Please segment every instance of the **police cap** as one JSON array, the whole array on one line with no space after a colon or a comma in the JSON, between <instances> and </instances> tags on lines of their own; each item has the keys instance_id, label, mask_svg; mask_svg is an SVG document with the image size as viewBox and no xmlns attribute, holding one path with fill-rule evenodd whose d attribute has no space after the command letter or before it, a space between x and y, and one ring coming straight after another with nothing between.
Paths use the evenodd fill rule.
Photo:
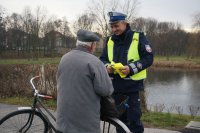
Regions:
<instances>
[{"instance_id":1,"label":"police cap","mask_svg":"<svg viewBox=\"0 0 200 133\"><path fill-rule=\"evenodd\" d=\"M82 29L78 30L77 34L77 38L79 41L86 42L92 42L99 41L99 37L94 33L90 31Z\"/></svg>"},{"instance_id":2,"label":"police cap","mask_svg":"<svg viewBox=\"0 0 200 133\"><path fill-rule=\"evenodd\" d=\"M118 22L122 20L125 20L127 16L127 15L124 14L119 12L108 12L109 20L109 22L110 24Z\"/></svg>"}]
</instances>

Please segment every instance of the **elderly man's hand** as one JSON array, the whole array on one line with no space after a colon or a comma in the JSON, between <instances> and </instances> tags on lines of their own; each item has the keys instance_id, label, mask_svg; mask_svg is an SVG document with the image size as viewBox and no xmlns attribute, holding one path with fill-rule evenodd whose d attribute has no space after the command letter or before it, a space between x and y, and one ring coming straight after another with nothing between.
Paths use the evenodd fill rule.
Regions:
<instances>
[{"instance_id":1,"label":"elderly man's hand","mask_svg":"<svg viewBox=\"0 0 200 133\"><path fill-rule=\"evenodd\" d=\"M110 74L114 72L114 70L109 64L106 68L108 73Z\"/></svg>"},{"instance_id":2,"label":"elderly man's hand","mask_svg":"<svg viewBox=\"0 0 200 133\"><path fill-rule=\"evenodd\" d=\"M130 73L130 69L129 66L125 65L122 69L121 67L120 70L123 74L128 75Z\"/></svg>"}]
</instances>

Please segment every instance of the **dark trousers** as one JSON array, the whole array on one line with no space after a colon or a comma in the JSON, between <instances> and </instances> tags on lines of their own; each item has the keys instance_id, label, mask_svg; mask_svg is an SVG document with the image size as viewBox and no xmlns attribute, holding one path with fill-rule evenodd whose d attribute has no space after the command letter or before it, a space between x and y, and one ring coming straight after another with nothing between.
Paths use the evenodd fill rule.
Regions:
<instances>
[{"instance_id":1,"label":"dark trousers","mask_svg":"<svg viewBox=\"0 0 200 133\"><path fill-rule=\"evenodd\" d=\"M142 115L141 108L140 109L140 104L139 91L137 92L125 94L123 94L129 96L129 98L128 103L129 107L124 114L123 114L118 118L127 125L131 131L131 132L136 133L142 133L144 132L144 128L142 122L141 123L140 119ZM118 129L117 132L117 133L121 133Z\"/></svg>"}]
</instances>

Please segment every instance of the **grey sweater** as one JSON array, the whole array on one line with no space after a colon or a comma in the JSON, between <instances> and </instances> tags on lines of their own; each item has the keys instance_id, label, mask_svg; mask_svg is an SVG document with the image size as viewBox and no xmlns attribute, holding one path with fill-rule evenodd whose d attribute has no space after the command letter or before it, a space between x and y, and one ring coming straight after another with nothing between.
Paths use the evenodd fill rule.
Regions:
<instances>
[{"instance_id":1,"label":"grey sweater","mask_svg":"<svg viewBox=\"0 0 200 133\"><path fill-rule=\"evenodd\" d=\"M91 54L87 52L87 50L81 47L73 50L63 56L58 67L57 80L57 119L56 124L58 130L64 133L100 133L100 96L104 96L111 95L113 91L112 83L103 64L98 58Z\"/></svg>"}]
</instances>

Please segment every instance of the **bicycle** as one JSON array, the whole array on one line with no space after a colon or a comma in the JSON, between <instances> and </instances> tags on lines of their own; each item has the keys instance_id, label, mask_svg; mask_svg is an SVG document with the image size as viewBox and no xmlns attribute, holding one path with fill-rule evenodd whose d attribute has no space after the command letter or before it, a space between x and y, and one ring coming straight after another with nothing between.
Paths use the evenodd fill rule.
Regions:
<instances>
[{"instance_id":1,"label":"bicycle","mask_svg":"<svg viewBox=\"0 0 200 133\"><path fill-rule=\"evenodd\" d=\"M41 76L36 76L32 78L31 78L30 82L32 86L34 97L33 103L31 107L18 107L18 110L10 113L8 114L0 120L0 132L3 133L50 133L57 132L56 129L55 125L56 119L55 117L46 106L42 103L41 99L52 99L53 97L46 95L39 94L39 92L36 88L33 82L33 80L34 80L40 77ZM101 122L101 132L104 133L114 133L116 132L116 128L123 132L124 133L130 133L130 131L127 126L118 119L116 118L107 117L102 121Z\"/></svg>"}]
</instances>

